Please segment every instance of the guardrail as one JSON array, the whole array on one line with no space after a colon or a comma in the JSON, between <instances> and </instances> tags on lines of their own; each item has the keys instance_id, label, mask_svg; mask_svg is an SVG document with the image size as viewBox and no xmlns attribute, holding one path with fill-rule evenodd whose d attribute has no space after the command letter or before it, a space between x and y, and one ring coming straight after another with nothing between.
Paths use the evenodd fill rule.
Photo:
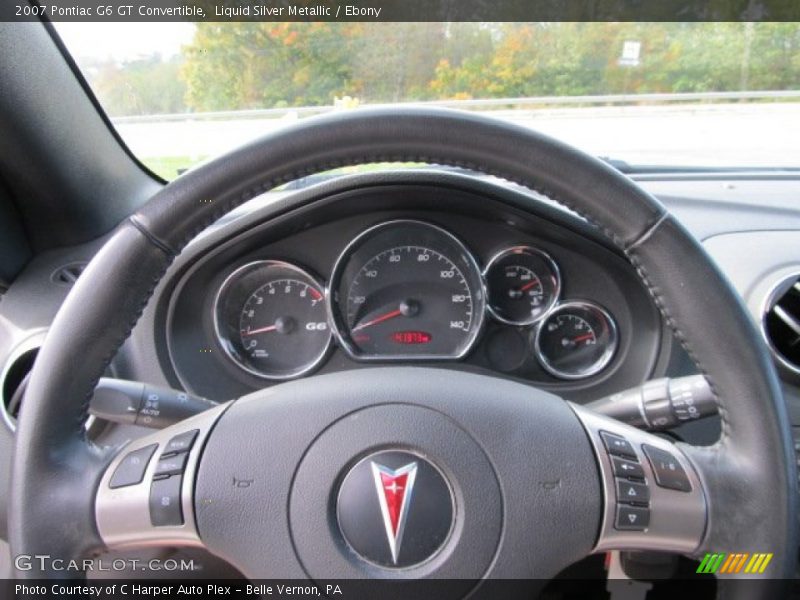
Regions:
<instances>
[{"instance_id":1,"label":"guardrail","mask_svg":"<svg viewBox=\"0 0 800 600\"><path fill-rule=\"evenodd\" d=\"M800 90L781 91L700 92L696 93L660 93L566 96L547 96L516 98L446 100L397 103L391 106L435 106L455 108L481 108L485 109L530 106L609 105L650 103L670 103L703 101L786 100L800 99ZM111 118L115 124L196 120L216 120L278 118L291 114L296 115L313 115L343 109L339 107L329 106L315 106L240 110L127 116ZM382 104L365 105L360 106L387 106Z\"/></svg>"}]
</instances>

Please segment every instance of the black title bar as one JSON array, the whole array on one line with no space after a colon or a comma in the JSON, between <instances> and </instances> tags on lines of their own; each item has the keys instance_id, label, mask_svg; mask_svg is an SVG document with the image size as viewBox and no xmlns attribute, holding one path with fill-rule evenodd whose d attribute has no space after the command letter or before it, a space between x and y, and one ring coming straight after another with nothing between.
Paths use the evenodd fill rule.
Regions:
<instances>
[{"instance_id":1,"label":"black title bar","mask_svg":"<svg viewBox=\"0 0 800 600\"><path fill-rule=\"evenodd\" d=\"M338 22L483 22L574 21L754 21L800 21L800 2L796 0L121 0L4 0L0 5L0 21L34 21L39 20L89 22L160 22L164 21L257 22L317 21Z\"/></svg>"}]
</instances>

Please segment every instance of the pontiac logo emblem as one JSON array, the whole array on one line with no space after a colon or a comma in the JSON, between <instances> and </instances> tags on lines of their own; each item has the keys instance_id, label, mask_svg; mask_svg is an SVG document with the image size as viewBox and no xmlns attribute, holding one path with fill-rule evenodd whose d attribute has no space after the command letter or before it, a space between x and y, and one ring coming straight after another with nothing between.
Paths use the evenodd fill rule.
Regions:
<instances>
[{"instance_id":1,"label":"pontiac logo emblem","mask_svg":"<svg viewBox=\"0 0 800 600\"><path fill-rule=\"evenodd\" d=\"M400 549L417 472L417 462L413 462L394 470L375 462L371 460L371 468L380 506L384 526L390 549L393 563L397 564L398 556Z\"/></svg>"},{"instance_id":2,"label":"pontiac logo emblem","mask_svg":"<svg viewBox=\"0 0 800 600\"><path fill-rule=\"evenodd\" d=\"M352 551L365 560L386 569L402 569L421 564L436 554L448 540L454 523L455 507L452 491L442 472L427 459L417 454L401 450L387 450L374 453L362 459L349 469L340 485L336 501L336 518L348 552Z\"/></svg>"}]
</instances>

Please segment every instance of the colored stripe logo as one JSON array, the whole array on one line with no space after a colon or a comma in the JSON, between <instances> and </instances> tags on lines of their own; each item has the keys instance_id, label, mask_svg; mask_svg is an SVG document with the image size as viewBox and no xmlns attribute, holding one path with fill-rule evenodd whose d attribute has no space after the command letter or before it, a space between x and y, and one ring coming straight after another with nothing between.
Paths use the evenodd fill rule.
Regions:
<instances>
[{"instance_id":1,"label":"colored stripe logo","mask_svg":"<svg viewBox=\"0 0 800 600\"><path fill-rule=\"evenodd\" d=\"M764 573L773 556L773 553L707 553L701 562L697 569L696 573L727 574L736 574L740 573L757 574Z\"/></svg>"}]
</instances>

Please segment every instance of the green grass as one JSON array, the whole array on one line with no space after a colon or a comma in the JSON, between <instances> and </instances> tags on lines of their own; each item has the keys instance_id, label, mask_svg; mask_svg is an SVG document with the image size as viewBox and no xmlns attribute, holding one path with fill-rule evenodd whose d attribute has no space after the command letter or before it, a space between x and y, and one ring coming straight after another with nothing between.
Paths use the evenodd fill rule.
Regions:
<instances>
[{"instance_id":1,"label":"green grass","mask_svg":"<svg viewBox=\"0 0 800 600\"><path fill-rule=\"evenodd\" d=\"M159 176L168 181L175 179L179 174L179 170L186 169L205 159L203 158L194 158L187 156L171 156L167 157L146 157L140 159L143 164Z\"/></svg>"},{"instance_id":2,"label":"green grass","mask_svg":"<svg viewBox=\"0 0 800 600\"><path fill-rule=\"evenodd\" d=\"M174 179L180 174L178 170L183 170L191 167L205 160L205 157L195 158L187 156L168 156L164 157L146 157L140 159L142 163L152 171L164 179L170 181ZM328 173L340 175L383 170L389 168L410 168L422 166L422 163L374 163L370 164L344 167L328 171Z\"/></svg>"}]
</instances>

